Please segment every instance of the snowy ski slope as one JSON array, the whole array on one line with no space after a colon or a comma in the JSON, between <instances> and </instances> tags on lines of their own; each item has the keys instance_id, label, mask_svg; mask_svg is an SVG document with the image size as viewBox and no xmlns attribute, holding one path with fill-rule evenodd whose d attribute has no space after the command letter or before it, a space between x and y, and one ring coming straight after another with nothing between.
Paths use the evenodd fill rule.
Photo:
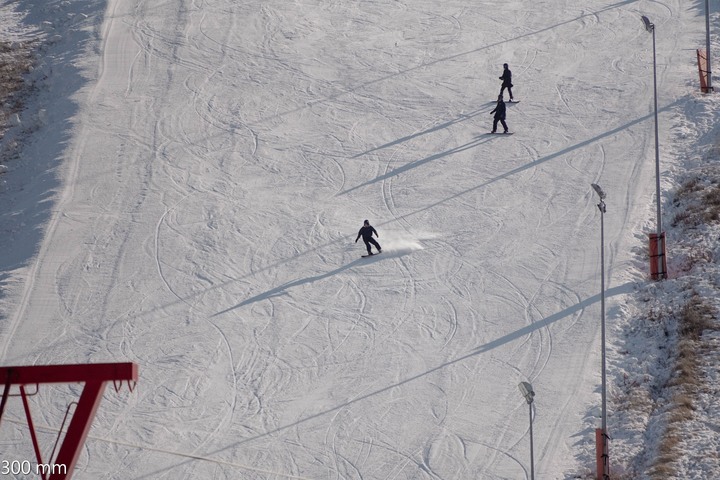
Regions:
<instances>
[{"instance_id":1,"label":"snowy ski slope","mask_svg":"<svg viewBox=\"0 0 720 480\"><path fill-rule=\"evenodd\" d=\"M5 244L0 350L3 365L124 361L138 362L142 376L135 393L107 391L74 479L529 479L528 408L516 385L529 380L536 390L534 433L536 478L551 479L588 473L594 462L594 429L599 421L599 213L590 183L599 183L608 194L605 224L609 303L632 289L623 272L653 210L652 41L639 19L646 14L657 24L661 120L667 118L692 77L693 55L705 27L698 7L679 0L397 1L88 0L35 2L23 0L16 5L53 40L40 71L48 75L38 101L49 117L23 151L40 163L26 166L23 192L8 193L13 211L25 214L16 242ZM68 403L76 399L78 388L44 386L33 400L42 444L49 452ZM6 458L34 459L19 401L9 405L0 435ZM512 137L487 136L504 62L513 70L516 103L507 107ZM366 217L379 232L383 255L362 260L363 244L352 242ZM40 175L43 165L54 165L50 175Z\"/></svg>"}]
</instances>

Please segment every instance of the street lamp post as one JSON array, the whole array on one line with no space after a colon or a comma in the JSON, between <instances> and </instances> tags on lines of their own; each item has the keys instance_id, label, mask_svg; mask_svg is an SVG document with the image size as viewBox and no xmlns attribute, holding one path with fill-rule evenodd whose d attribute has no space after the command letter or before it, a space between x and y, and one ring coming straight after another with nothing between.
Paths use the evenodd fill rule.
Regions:
<instances>
[{"instance_id":1,"label":"street lamp post","mask_svg":"<svg viewBox=\"0 0 720 480\"><path fill-rule=\"evenodd\" d=\"M532 404L534 399L535 393L530 383L526 382L521 382L518 386L526 401L529 406L529 416L530 438L530 458L531 480L534 480L534 464L533 441L533 425Z\"/></svg>"},{"instance_id":2,"label":"street lamp post","mask_svg":"<svg viewBox=\"0 0 720 480\"><path fill-rule=\"evenodd\" d=\"M642 20L646 30L652 34L653 48L653 71L654 93L654 112L655 134L655 159L656 193L656 240L662 248L658 248L656 259L657 263L657 272L658 278L665 278L664 266L663 262L664 254L664 246L661 211L660 169L659 150L658 113L656 50L655 25L645 16L641 16Z\"/></svg>"},{"instance_id":3,"label":"street lamp post","mask_svg":"<svg viewBox=\"0 0 720 480\"><path fill-rule=\"evenodd\" d=\"M705 10L706 32L706 54L707 76L707 93L712 92L713 89L712 84L711 61L710 44L710 23L709 0L705 0Z\"/></svg>"},{"instance_id":4,"label":"street lamp post","mask_svg":"<svg viewBox=\"0 0 720 480\"><path fill-rule=\"evenodd\" d=\"M604 201L606 194L598 184L590 184L601 200L597 205L601 213L601 230L600 234L601 252L601 380L601 419L602 423L601 428L601 448L598 448L599 453L598 458L598 480L604 480L609 479L609 456L607 426L606 380L606 339L605 316L605 277L604 273L605 269L604 263L604 215L606 211L606 206Z\"/></svg>"}]
</instances>

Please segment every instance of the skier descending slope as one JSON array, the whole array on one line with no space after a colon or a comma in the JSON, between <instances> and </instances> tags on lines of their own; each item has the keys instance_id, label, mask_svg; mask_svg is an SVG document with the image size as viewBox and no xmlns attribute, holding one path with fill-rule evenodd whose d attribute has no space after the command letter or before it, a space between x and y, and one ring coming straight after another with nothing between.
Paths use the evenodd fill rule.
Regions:
<instances>
[{"instance_id":1,"label":"skier descending slope","mask_svg":"<svg viewBox=\"0 0 720 480\"><path fill-rule=\"evenodd\" d=\"M503 63L503 72L499 79L503 81L501 87L500 95L502 96L506 87L509 94L509 102L513 102L513 98L512 89L513 86L512 81L512 74L509 68L507 63Z\"/></svg>"},{"instance_id":2,"label":"skier descending slope","mask_svg":"<svg viewBox=\"0 0 720 480\"><path fill-rule=\"evenodd\" d=\"M496 133L497 127L498 122L500 122L504 129L504 133L508 133L508 127L505 121L506 115L506 106L503 100L503 95L499 94L496 107L489 113L494 114L493 128L491 133Z\"/></svg>"},{"instance_id":3,"label":"skier descending slope","mask_svg":"<svg viewBox=\"0 0 720 480\"><path fill-rule=\"evenodd\" d=\"M370 225L369 220L364 220L364 224L359 231L355 241L356 244L361 235L366 246L368 254L362 257L373 255L371 248L371 244L377 248L379 254L382 252L381 246L379 245L377 241L372 238L373 233L374 235L379 238L379 235L375 229Z\"/></svg>"}]
</instances>

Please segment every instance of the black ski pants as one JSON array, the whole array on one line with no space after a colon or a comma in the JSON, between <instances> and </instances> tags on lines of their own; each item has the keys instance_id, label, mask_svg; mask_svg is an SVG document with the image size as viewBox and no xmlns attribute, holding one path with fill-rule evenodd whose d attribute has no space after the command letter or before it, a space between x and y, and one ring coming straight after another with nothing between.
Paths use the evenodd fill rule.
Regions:
<instances>
[{"instance_id":1,"label":"black ski pants","mask_svg":"<svg viewBox=\"0 0 720 480\"><path fill-rule=\"evenodd\" d=\"M506 132L508 131L508 127L504 119L496 118L495 118L493 122L493 127L492 131L493 133L496 132L498 122L500 122Z\"/></svg>"},{"instance_id":2,"label":"black ski pants","mask_svg":"<svg viewBox=\"0 0 720 480\"><path fill-rule=\"evenodd\" d=\"M502 96L504 92L505 89L507 88L509 95L510 100L513 100L512 87L506 85L502 85L501 88L500 95Z\"/></svg>"},{"instance_id":3,"label":"black ski pants","mask_svg":"<svg viewBox=\"0 0 720 480\"><path fill-rule=\"evenodd\" d=\"M382 249L376 240L372 238L367 239L363 238L363 240L366 246L368 254L371 254L371 244L375 246L379 252Z\"/></svg>"}]
</instances>

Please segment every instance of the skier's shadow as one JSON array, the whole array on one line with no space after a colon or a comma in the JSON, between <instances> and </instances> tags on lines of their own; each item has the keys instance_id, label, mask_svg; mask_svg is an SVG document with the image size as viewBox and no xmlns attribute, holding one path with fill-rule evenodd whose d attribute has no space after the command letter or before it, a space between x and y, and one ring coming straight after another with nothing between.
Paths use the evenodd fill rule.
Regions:
<instances>
[{"instance_id":1,"label":"skier's shadow","mask_svg":"<svg viewBox=\"0 0 720 480\"><path fill-rule=\"evenodd\" d=\"M384 253L381 255L376 255L366 258L360 258L353 261L328 272L317 275L291 281L251 297L231 307L229 307L210 316L213 317L224 314L241 307L264 300L288 294L288 290L292 288L322 280L333 276L359 265L364 265L378 261L383 257L394 256L391 254Z\"/></svg>"}]
</instances>

